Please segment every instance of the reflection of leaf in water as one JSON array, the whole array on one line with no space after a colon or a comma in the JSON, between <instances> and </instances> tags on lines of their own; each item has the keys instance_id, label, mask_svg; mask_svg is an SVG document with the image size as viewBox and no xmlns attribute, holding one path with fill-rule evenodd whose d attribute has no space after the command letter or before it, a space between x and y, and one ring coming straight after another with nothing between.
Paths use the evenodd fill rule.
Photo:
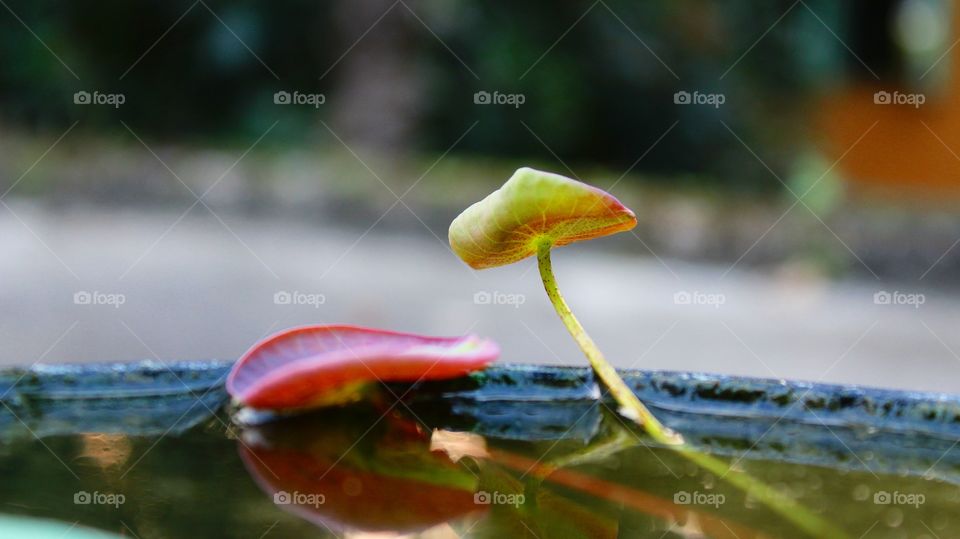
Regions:
<instances>
[{"instance_id":1,"label":"reflection of leaf in water","mask_svg":"<svg viewBox=\"0 0 960 539\"><path fill-rule=\"evenodd\" d=\"M488 455L485 439L481 436L473 433L451 431L438 429L433 431L430 440L430 451L441 451L447 454L453 462L459 462L463 457L468 456L479 458L486 458Z\"/></svg>"},{"instance_id":2,"label":"reflection of leaf in water","mask_svg":"<svg viewBox=\"0 0 960 539\"><path fill-rule=\"evenodd\" d=\"M309 503L281 505L301 517L334 530L359 529L369 531L387 531L412 532L425 529L476 510L472 490L428 484L415 480L386 476L374 472L358 471L332 459L321 459L316 456L287 450L259 451L241 447L240 451L243 461L262 489L270 496L285 492L323 495L323 502L315 506Z\"/></svg>"},{"instance_id":3,"label":"reflection of leaf in water","mask_svg":"<svg viewBox=\"0 0 960 539\"><path fill-rule=\"evenodd\" d=\"M543 533L539 536L560 538L569 537L612 538L618 537L619 524L614 515L600 513L594 508L588 509L549 490L539 490L537 498L537 522Z\"/></svg>"},{"instance_id":4,"label":"reflection of leaf in water","mask_svg":"<svg viewBox=\"0 0 960 539\"><path fill-rule=\"evenodd\" d=\"M612 515L599 513L596 508L585 508L579 503L546 489L539 488L538 480L520 481L512 473L493 461L478 459L476 463L479 474L478 492L487 495L490 510L481 521L464 526L460 534L480 538L525 537L574 538L587 537L600 539L617 537L618 524ZM507 500L514 501L513 505L502 502Z\"/></svg>"},{"instance_id":5,"label":"reflection of leaf in water","mask_svg":"<svg viewBox=\"0 0 960 539\"><path fill-rule=\"evenodd\" d=\"M623 518L629 518L622 510L648 515L669 526L679 523L694 525L712 538L729 539L759 537L755 531L693 507L676 505L670 500L572 468L590 463L592 459L609 457L622 440L618 429L582 450L561 453L541 461L518 453L522 446L507 450L502 443L467 433L442 431L426 432L418 422L393 412L380 417L382 410L368 403L289 418L243 431L240 457L261 489L272 498L277 491L324 494L325 502L316 506L305 504L279 505L284 509L320 526L336 530L386 531L412 533L447 523L465 537L617 537ZM474 493L483 491L524 497L516 506L476 503ZM459 454L461 462L454 462L450 454ZM468 515L483 512L478 521Z\"/></svg>"},{"instance_id":6,"label":"reflection of leaf in water","mask_svg":"<svg viewBox=\"0 0 960 539\"><path fill-rule=\"evenodd\" d=\"M410 425L410 421L391 414L378 421L378 414L370 408L352 407L331 412L293 418L245 431L239 450L244 464L262 490L272 497L279 493L299 493L323 495L323 503L292 503L279 506L309 521L334 530L348 530L416 532L484 508L474 505L473 495L477 479L462 466L451 462L443 453L430 451L428 437ZM368 432L364 429L371 424L376 426Z\"/></svg>"}]
</instances>

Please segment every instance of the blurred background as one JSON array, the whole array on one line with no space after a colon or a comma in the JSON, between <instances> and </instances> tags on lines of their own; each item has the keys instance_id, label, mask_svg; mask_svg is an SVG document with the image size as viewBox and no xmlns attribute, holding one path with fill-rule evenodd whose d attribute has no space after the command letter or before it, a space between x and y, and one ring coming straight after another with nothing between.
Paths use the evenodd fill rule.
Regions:
<instances>
[{"instance_id":1,"label":"blurred background","mask_svg":"<svg viewBox=\"0 0 960 539\"><path fill-rule=\"evenodd\" d=\"M946 391L960 391L960 93L960 11L947 0L660 2L538 0L520 3L427 0L53 3L4 0L0 12L0 300L0 364L236 357L259 338L285 327L309 323L350 323L434 334L475 332L500 341L507 361L586 365L545 300L533 261L477 273L460 262L447 247L446 228L456 213L495 189L519 166L532 166L575 177L612 192L640 216L634 232L558 250L554 267L571 304L613 362L622 367L705 371Z\"/></svg>"}]
</instances>

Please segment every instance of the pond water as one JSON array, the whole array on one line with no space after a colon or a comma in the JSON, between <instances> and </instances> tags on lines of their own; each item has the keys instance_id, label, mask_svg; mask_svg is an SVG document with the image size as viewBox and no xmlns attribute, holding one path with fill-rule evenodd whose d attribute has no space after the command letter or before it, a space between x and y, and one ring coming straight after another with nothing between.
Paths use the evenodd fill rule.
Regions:
<instances>
[{"instance_id":1,"label":"pond water","mask_svg":"<svg viewBox=\"0 0 960 539\"><path fill-rule=\"evenodd\" d=\"M229 407L223 384L230 361L161 363L147 362L43 366L0 373L0 537L11 535L11 518L28 517L63 523L67 538L89 528L141 539L168 537L534 537L703 537L738 539L768 537L960 538L960 448L960 401L954 396L678 372L622 371L625 381L664 423L684 435L683 448L659 446L625 423L599 391L588 369L502 363L458 379L372 388L355 404L280 419Z\"/></svg>"},{"instance_id":2,"label":"pond water","mask_svg":"<svg viewBox=\"0 0 960 539\"><path fill-rule=\"evenodd\" d=\"M648 445L603 409L588 441L578 436L533 441L480 435L437 424L429 408L381 401L255 426L237 427L221 412L184 431L144 436L96 433L19 438L0 445L0 497L3 513L55 519L131 537L385 537L410 534L432 537L709 537L713 538L808 537L799 527L713 471L706 470L673 449ZM831 466L759 458L738 447L741 457L718 453L718 458L734 466L730 474L749 473L853 538L960 538L960 488L942 476L858 469L859 458L872 459L866 452L851 453Z\"/></svg>"}]
</instances>

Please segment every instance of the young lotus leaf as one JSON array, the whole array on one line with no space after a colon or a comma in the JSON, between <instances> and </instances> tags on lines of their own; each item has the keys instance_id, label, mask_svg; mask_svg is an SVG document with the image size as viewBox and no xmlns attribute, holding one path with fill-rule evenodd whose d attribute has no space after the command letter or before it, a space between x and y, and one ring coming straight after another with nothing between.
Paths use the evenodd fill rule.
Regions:
<instances>
[{"instance_id":1,"label":"young lotus leaf","mask_svg":"<svg viewBox=\"0 0 960 539\"><path fill-rule=\"evenodd\" d=\"M494 342L471 335L449 338L425 336L345 325L296 327L269 337L246 352L234 366L226 381L227 390L236 401L253 408L278 411L302 409L335 402L364 385L374 382L413 382L457 377L482 368L497 358L500 349Z\"/></svg>"},{"instance_id":2,"label":"young lotus leaf","mask_svg":"<svg viewBox=\"0 0 960 539\"><path fill-rule=\"evenodd\" d=\"M569 308L560 291L553 273L550 252L553 247L631 229L636 223L636 215L610 194L569 178L528 168L520 168L502 187L481 201L468 208L452 222L449 234L452 248L470 266L479 269L512 263L535 254L545 290L561 320L586 356L599 380L607 387L620 406L622 414L639 424L656 440L669 444L681 443L682 438L661 424L643 404L606 359Z\"/></svg>"},{"instance_id":3,"label":"young lotus leaf","mask_svg":"<svg viewBox=\"0 0 960 539\"><path fill-rule=\"evenodd\" d=\"M552 247L630 229L636 224L635 215L608 193L561 176L521 167L499 190L467 209L451 223L449 236L452 249L470 266L479 269L512 263L535 254L544 288L559 317L590 363L596 377L618 403L620 414L638 424L657 442L674 446L686 458L732 483L816 537L843 537L843 533L787 497L747 474L729 473L733 469L717 458L691 450L682 437L659 421L605 357L575 316L561 293L553 271L550 254Z\"/></svg>"},{"instance_id":4,"label":"young lotus leaf","mask_svg":"<svg viewBox=\"0 0 960 539\"><path fill-rule=\"evenodd\" d=\"M602 190L563 176L524 167L517 170L503 186L482 200L469 207L452 222L449 231L449 238L452 249L471 267L480 269L510 264L536 254L539 246L545 243L555 247L631 229L636 225L636 215L614 197Z\"/></svg>"}]
</instances>

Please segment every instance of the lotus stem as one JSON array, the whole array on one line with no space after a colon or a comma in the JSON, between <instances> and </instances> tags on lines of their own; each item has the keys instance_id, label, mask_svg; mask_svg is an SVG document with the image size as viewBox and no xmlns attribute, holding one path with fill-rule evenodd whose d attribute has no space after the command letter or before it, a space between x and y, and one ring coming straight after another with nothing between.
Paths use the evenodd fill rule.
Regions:
<instances>
[{"instance_id":1,"label":"lotus stem","mask_svg":"<svg viewBox=\"0 0 960 539\"><path fill-rule=\"evenodd\" d=\"M683 443L682 437L662 424L639 399L605 358L590 336L586 332L567 304L560 292L552 268L550 253L553 244L544 241L538 248L538 265L545 290L559 316L569 332L588 359L595 374L620 406L620 413L636 422L656 441L664 444L675 445Z\"/></svg>"},{"instance_id":2,"label":"lotus stem","mask_svg":"<svg viewBox=\"0 0 960 539\"><path fill-rule=\"evenodd\" d=\"M754 497L775 512L814 537L833 538L848 537L844 532L785 495L747 473L733 470L728 463L707 454L695 450L684 444L682 436L662 424L639 399L603 355L572 312L560 292L552 268L550 253L552 246L551 242L543 242L538 247L538 265L545 290L559 316L569 332L588 359L596 376L619 404L621 414L639 424L647 434L657 442L674 447L681 455Z\"/></svg>"}]
</instances>

